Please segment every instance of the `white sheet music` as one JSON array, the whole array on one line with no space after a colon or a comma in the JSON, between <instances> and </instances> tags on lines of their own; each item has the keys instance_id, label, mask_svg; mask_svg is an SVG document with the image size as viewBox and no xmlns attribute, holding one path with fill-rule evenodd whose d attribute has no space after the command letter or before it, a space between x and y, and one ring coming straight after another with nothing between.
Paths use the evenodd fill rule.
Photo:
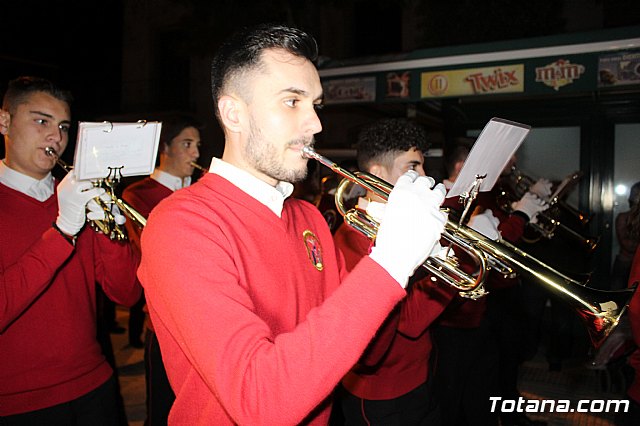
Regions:
<instances>
[{"instance_id":1,"label":"white sheet music","mask_svg":"<svg viewBox=\"0 0 640 426\"><path fill-rule=\"evenodd\" d=\"M453 186L447 194L447 198L458 196L471 190L477 175L486 175L479 188L480 192L491 190L507 163L531 130L530 126L498 118L492 118L484 128L474 144Z\"/></svg>"},{"instance_id":2,"label":"white sheet music","mask_svg":"<svg viewBox=\"0 0 640 426\"><path fill-rule=\"evenodd\" d=\"M74 166L78 179L99 179L107 177L110 168L120 168L123 177L141 175L149 175L154 171L162 122L144 122L122 123L100 122L80 122L79 127L74 162Z\"/></svg>"}]
</instances>

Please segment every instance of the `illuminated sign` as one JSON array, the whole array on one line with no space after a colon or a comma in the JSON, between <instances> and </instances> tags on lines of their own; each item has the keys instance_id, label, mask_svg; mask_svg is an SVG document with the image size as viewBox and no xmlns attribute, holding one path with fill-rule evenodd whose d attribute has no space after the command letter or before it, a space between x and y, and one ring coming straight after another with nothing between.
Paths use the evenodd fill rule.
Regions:
<instances>
[{"instance_id":1,"label":"illuminated sign","mask_svg":"<svg viewBox=\"0 0 640 426\"><path fill-rule=\"evenodd\" d=\"M421 73L421 98L432 98L452 96L479 95L506 93L515 93L524 92L524 64L517 64L478 68L427 72Z\"/></svg>"},{"instance_id":2,"label":"illuminated sign","mask_svg":"<svg viewBox=\"0 0 640 426\"><path fill-rule=\"evenodd\" d=\"M562 87L572 83L579 78L585 71L585 67L580 64L573 64L569 60L561 59L542 67L535 67L535 81L540 82L552 88L557 91Z\"/></svg>"},{"instance_id":3,"label":"illuminated sign","mask_svg":"<svg viewBox=\"0 0 640 426\"><path fill-rule=\"evenodd\" d=\"M376 77L370 77L354 78L329 80L323 82L324 102L326 104L351 103L360 102L374 102L376 98Z\"/></svg>"}]
</instances>

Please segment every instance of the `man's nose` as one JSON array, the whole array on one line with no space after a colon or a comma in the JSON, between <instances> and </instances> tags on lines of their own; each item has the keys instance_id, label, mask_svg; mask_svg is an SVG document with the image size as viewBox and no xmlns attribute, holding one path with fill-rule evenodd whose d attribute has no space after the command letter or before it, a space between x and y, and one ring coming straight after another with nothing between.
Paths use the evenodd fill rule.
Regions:
<instances>
[{"instance_id":1,"label":"man's nose","mask_svg":"<svg viewBox=\"0 0 640 426\"><path fill-rule=\"evenodd\" d=\"M322 131L322 125L318 115L315 109L312 109L306 120L305 125L305 132L312 136Z\"/></svg>"},{"instance_id":2,"label":"man's nose","mask_svg":"<svg viewBox=\"0 0 640 426\"><path fill-rule=\"evenodd\" d=\"M64 136L63 131L61 127L57 126L58 127L52 127L48 133L47 138L50 141L55 142L59 142L63 140Z\"/></svg>"}]
</instances>

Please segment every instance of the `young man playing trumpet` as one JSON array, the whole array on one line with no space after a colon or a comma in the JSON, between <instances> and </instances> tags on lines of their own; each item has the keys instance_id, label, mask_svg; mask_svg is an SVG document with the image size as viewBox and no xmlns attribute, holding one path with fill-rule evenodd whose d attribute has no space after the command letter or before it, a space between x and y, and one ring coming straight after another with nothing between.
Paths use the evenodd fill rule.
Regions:
<instances>
[{"instance_id":1,"label":"young man playing trumpet","mask_svg":"<svg viewBox=\"0 0 640 426\"><path fill-rule=\"evenodd\" d=\"M123 193L123 199L146 218L157 204L177 190L190 186L195 162L199 157L199 149L201 144L200 133L201 124L191 117L184 115L172 115L162 120L162 127L159 146L159 165L151 175L127 187ZM175 397L167 378L159 345L150 319L147 323L144 358L145 364L147 423L153 425L166 423L170 409ZM132 346L142 346L140 339L145 316L143 310L145 302L144 294L130 310L129 327L129 339ZM140 253L140 236L143 229L127 221L127 232L135 252Z\"/></svg>"},{"instance_id":2,"label":"young man playing trumpet","mask_svg":"<svg viewBox=\"0 0 640 426\"><path fill-rule=\"evenodd\" d=\"M216 114L226 139L222 158L213 160L209 172L193 185L166 198L152 211L142 237L142 261L138 274L145 291L149 312L161 346L168 377L177 396L169 416L169 424L261 425L300 424L327 425L331 406L331 395L338 382L355 363L387 315L406 294L404 287L415 269L429 254L441 234L446 217L439 209L445 189L431 189L428 181L414 172L403 174L391 194L373 252L348 274L325 219L314 205L302 200L289 198L293 184L305 177L308 160L301 151L314 145L314 135L323 129L315 109L322 103L322 86L314 63L318 53L315 40L301 30L278 25L261 25L239 31L219 47L212 62L212 89Z\"/></svg>"},{"instance_id":3,"label":"young man playing trumpet","mask_svg":"<svg viewBox=\"0 0 640 426\"><path fill-rule=\"evenodd\" d=\"M0 132L4 135L6 154L0 166L0 316L0 425L32 424L67 425L83 424L118 425L118 416L116 380L96 338L96 283L100 284L106 295L117 303L130 306L140 297L140 289L135 280L136 259L127 243L114 242L85 226L87 206L91 207L90 219L104 218L104 211L98 210L94 198L104 194L104 189L93 187L92 182L76 180L73 170L59 183L50 175L57 159L44 151L48 148L61 155L67 146L70 124L70 95L45 79L22 77L10 82L0 113Z\"/></svg>"},{"instance_id":4,"label":"young man playing trumpet","mask_svg":"<svg viewBox=\"0 0 640 426\"><path fill-rule=\"evenodd\" d=\"M355 367L350 370L342 381L342 388L339 393L341 409L346 425L423 425L440 423L430 378L432 342L429 327L457 292L454 288L431 280L423 270L418 270L410 280L407 297L395 307ZM388 118L380 120L365 127L359 134L357 145L358 168L395 185L399 177L410 169L424 177L424 153L428 147L426 131L419 125L407 119ZM344 255L348 270L355 268L359 261L369 253L372 244L370 239L344 222L335 233L336 245ZM358 208L379 219L384 216L385 205L381 199L370 192L358 200Z\"/></svg>"}]
</instances>

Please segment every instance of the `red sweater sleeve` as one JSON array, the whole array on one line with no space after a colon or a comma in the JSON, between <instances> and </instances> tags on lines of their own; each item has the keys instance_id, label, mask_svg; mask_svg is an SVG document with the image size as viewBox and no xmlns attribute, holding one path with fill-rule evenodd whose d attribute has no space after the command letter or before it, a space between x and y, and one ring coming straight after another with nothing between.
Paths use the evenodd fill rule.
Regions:
<instances>
[{"instance_id":1,"label":"red sweater sleeve","mask_svg":"<svg viewBox=\"0 0 640 426\"><path fill-rule=\"evenodd\" d=\"M402 303L401 316L398 327L398 332L409 338L416 339L439 317L458 292L455 288L442 283L438 281L433 281L430 276L418 281L413 285L408 295Z\"/></svg>"},{"instance_id":2,"label":"red sweater sleeve","mask_svg":"<svg viewBox=\"0 0 640 426\"><path fill-rule=\"evenodd\" d=\"M0 333L4 331L48 286L56 272L71 255L75 248L54 229L50 228L42 234L41 238L37 241L14 263L9 265L0 271L0 322Z\"/></svg>"},{"instance_id":3,"label":"red sweater sleeve","mask_svg":"<svg viewBox=\"0 0 640 426\"><path fill-rule=\"evenodd\" d=\"M136 278L137 265L139 264L139 256L135 254L129 243L112 241L104 235L99 233L94 233L94 245L95 257L96 279L103 289L105 294L113 301L124 306L129 307L136 303L140 298L142 292L142 288Z\"/></svg>"}]
</instances>

